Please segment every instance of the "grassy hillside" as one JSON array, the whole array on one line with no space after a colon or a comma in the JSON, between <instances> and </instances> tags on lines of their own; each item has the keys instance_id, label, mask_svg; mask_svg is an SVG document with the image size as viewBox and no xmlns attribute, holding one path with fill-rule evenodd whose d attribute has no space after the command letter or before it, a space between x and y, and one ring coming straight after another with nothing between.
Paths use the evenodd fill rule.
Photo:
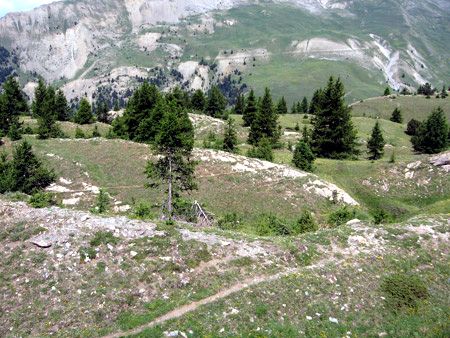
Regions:
<instances>
[{"instance_id":1,"label":"grassy hillside","mask_svg":"<svg viewBox=\"0 0 450 338\"><path fill-rule=\"evenodd\" d=\"M399 108L402 112L405 124L406 123L413 118L419 120L425 120L432 110L440 106L444 111L449 121L450 121L450 98L442 99L433 97L428 99L423 96L404 96L400 95L400 96L370 98L356 103L352 105L352 112L354 116L378 117L384 119L389 119L394 109Z\"/></svg>"}]
</instances>

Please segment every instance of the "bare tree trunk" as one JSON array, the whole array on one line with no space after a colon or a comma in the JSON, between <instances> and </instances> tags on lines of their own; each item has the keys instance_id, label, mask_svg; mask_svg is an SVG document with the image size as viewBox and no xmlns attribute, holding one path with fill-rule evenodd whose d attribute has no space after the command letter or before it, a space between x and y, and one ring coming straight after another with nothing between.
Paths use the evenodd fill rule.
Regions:
<instances>
[{"instance_id":1,"label":"bare tree trunk","mask_svg":"<svg viewBox=\"0 0 450 338\"><path fill-rule=\"evenodd\" d=\"M172 188L172 157L171 153L168 157L169 163L169 169L168 188L168 205L169 219L172 220L173 212L173 208L172 193L173 195Z\"/></svg>"}]
</instances>

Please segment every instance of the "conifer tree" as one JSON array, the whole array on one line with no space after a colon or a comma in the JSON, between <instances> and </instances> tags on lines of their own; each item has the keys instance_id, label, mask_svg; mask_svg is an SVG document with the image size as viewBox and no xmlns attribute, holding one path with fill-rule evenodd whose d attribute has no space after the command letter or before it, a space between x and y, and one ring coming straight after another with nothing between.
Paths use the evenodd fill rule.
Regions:
<instances>
[{"instance_id":1,"label":"conifer tree","mask_svg":"<svg viewBox=\"0 0 450 338\"><path fill-rule=\"evenodd\" d=\"M167 187L167 216L172 219L174 212L174 198L178 197L181 192L195 189L196 185L194 181L194 176L195 164L191 159L191 154L194 144L194 129L186 111L177 107L172 100L164 111L160 129L156 138L154 155L160 155L156 163L149 161L146 168L146 173L150 181L149 187L157 187L163 184Z\"/></svg>"},{"instance_id":2,"label":"conifer tree","mask_svg":"<svg viewBox=\"0 0 450 338\"><path fill-rule=\"evenodd\" d=\"M68 121L70 118L69 114L70 110L68 103L63 91L61 89L57 91L55 99L54 107L56 116L58 121Z\"/></svg>"},{"instance_id":3,"label":"conifer tree","mask_svg":"<svg viewBox=\"0 0 450 338\"><path fill-rule=\"evenodd\" d=\"M191 104L193 109L200 112L203 112L205 108L206 102L205 96L202 90L200 89L199 89L195 91L191 99Z\"/></svg>"},{"instance_id":4,"label":"conifer tree","mask_svg":"<svg viewBox=\"0 0 450 338\"><path fill-rule=\"evenodd\" d=\"M370 154L369 159L373 160L377 160L381 158L384 154L384 150L385 142L379 125L379 121L377 121L372 131L371 137L368 141L367 145L369 156Z\"/></svg>"},{"instance_id":5,"label":"conifer tree","mask_svg":"<svg viewBox=\"0 0 450 338\"><path fill-rule=\"evenodd\" d=\"M291 109L290 113L293 114L297 114L297 104L294 102Z\"/></svg>"},{"instance_id":6,"label":"conifer tree","mask_svg":"<svg viewBox=\"0 0 450 338\"><path fill-rule=\"evenodd\" d=\"M131 140L135 140L139 137L137 131L140 124L146 119L151 117L152 111L156 105L160 96L159 92L155 85L151 85L146 82L144 82L141 87L137 88L129 101L122 117L117 119L113 125L114 131L116 135L127 138Z\"/></svg>"},{"instance_id":7,"label":"conifer tree","mask_svg":"<svg viewBox=\"0 0 450 338\"><path fill-rule=\"evenodd\" d=\"M408 135L413 136L417 135L421 122L415 119L412 119L408 122L407 127L407 128L405 132Z\"/></svg>"},{"instance_id":8,"label":"conifer tree","mask_svg":"<svg viewBox=\"0 0 450 338\"><path fill-rule=\"evenodd\" d=\"M34 94L34 99L32 103L32 108L33 116L34 118L38 118L43 115L44 105L46 100L47 92L47 87L44 81L40 79L38 83L38 85L35 89Z\"/></svg>"},{"instance_id":9,"label":"conifer tree","mask_svg":"<svg viewBox=\"0 0 450 338\"><path fill-rule=\"evenodd\" d=\"M312 150L319 156L327 158L347 158L357 154L356 143L356 133L351 120L351 110L345 102L344 97L344 87L340 79L335 80L330 76L327 87L321 92L318 109L315 112L315 116L312 122L313 126L312 139Z\"/></svg>"},{"instance_id":10,"label":"conifer tree","mask_svg":"<svg viewBox=\"0 0 450 338\"><path fill-rule=\"evenodd\" d=\"M257 104L255 94L253 89L252 88L247 99L246 105L243 116L244 126L245 127L250 127L252 123L256 116L258 108L257 109Z\"/></svg>"},{"instance_id":11,"label":"conifer tree","mask_svg":"<svg viewBox=\"0 0 450 338\"><path fill-rule=\"evenodd\" d=\"M170 105L175 106L179 109L185 109L178 105L176 99L168 97L163 97L159 97L155 106L150 112L148 117L143 120L139 125L136 131L136 135L135 140L139 142L150 143L154 143L156 137L160 131L161 124L161 120L163 119L165 111L169 109Z\"/></svg>"},{"instance_id":12,"label":"conifer tree","mask_svg":"<svg viewBox=\"0 0 450 338\"><path fill-rule=\"evenodd\" d=\"M271 98L270 90L266 87L265 93L260 103L259 108L255 117L252 122L250 131L249 136L249 143L253 145L257 145L261 139L265 138L269 140L273 145L277 142L279 138L278 116L273 106L272 96Z\"/></svg>"},{"instance_id":13,"label":"conifer tree","mask_svg":"<svg viewBox=\"0 0 450 338\"><path fill-rule=\"evenodd\" d=\"M227 125L226 125L224 133L223 150L232 153L236 151L237 141L238 143L237 137L237 133L235 129L234 122L234 121L230 116L227 121Z\"/></svg>"},{"instance_id":14,"label":"conifer tree","mask_svg":"<svg viewBox=\"0 0 450 338\"><path fill-rule=\"evenodd\" d=\"M254 158L256 158L272 162L274 158L273 153L271 141L267 138L262 138L258 143L257 145L252 147L248 152L247 156Z\"/></svg>"},{"instance_id":15,"label":"conifer tree","mask_svg":"<svg viewBox=\"0 0 450 338\"><path fill-rule=\"evenodd\" d=\"M288 110L286 101L284 97L284 95L279 101L277 105L277 114L282 115L284 115L288 113Z\"/></svg>"},{"instance_id":16,"label":"conifer tree","mask_svg":"<svg viewBox=\"0 0 450 338\"><path fill-rule=\"evenodd\" d=\"M444 99L447 97L448 97L448 93L445 85L443 85L443 86L440 97Z\"/></svg>"},{"instance_id":17,"label":"conifer tree","mask_svg":"<svg viewBox=\"0 0 450 338\"><path fill-rule=\"evenodd\" d=\"M46 87L44 83L44 87L39 88L39 85L36 90L35 95L34 107L38 122L38 137L41 139L46 139L52 137L56 137L61 133L56 123L57 118L55 110L55 102L56 94L54 89L52 86ZM42 102L41 91L45 87L45 95Z\"/></svg>"},{"instance_id":18,"label":"conifer tree","mask_svg":"<svg viewBox=\"0 0 450 338\"><path fill-rule=\"evenodd\" d=\"M93 123L94 119L93 117L92 108L89 102L86 98L82 98L80 102L79 108L74 117L74 122L78 124L88 124Z\"/></svg>"},{"instance_id":19,"label":"conifer tree","mask_svg":"<svg viewBox=\"0 0 450 338\"><path fill-rule=\"evenodd\" d=\"M397 123L402 123L403 121L402 113L401 112L399 108L395 108L390 119L390 121Z\"/></svg>"},{"instance_id":20,"label":"conifer tree","mask_svg":"<svg viewBox=\"0 0 450 338\"><path fill-rule=\"evenodd\" d=\"M108 123L110 122L109 111L107 103L104 101L97 103L96 111L97 121L104 123Z\"/></svg>"},{"instance_id":21,"label":"conifer tree","mask_svg":"<svg viewBox=\"0 0 450 338\"><path fill-rule=\"evenodd\" d=\"M14 149L13 158L9 163L4 156L0 161L0 194L9 191L14 192L18 191L23 193L30 194L45 188L53 182L55 178L55 174L51 171L44 168L41 162L34 154L31 146L28 142L24 141Z\"/></svg>"},{"instance_id":22,"label":"conifer tree","mask_svg":"<svg viewBox=\"0 0 450 338\"><path fill-rule=\"evenodd\" d=\"M438 109L433 110L429 117L420 126L416 136L412 137L411 141L415 150L419 152L430 154L438 153L447 149L448 144L449 128L445 115L441 107L436 108Z\"/></svg>"},{"instance_id":23,"label":"conifer tree","mask_svg":"<svg viewBox=\"0 0 450 338\"><path fill-rule=\"evenodd\" d=\"M302 140L309 145L311 144L311 133L305 124L302 131Z\"/></svg>"},{"instance_id":24,"label":"conifer tree","mask_svg":"<svg viewBox=\"0 0 450 338\"><path fill-rule=\"evenodd\" d=\"M313 163L315 159L315 157L310 147L308 141L307 143L304 139L300 139L294 151L293 159L292 161L295 166L300 169L305 171L312 172L313 168Z\"/></svg>"},{"instance_id":25,"label":"conifer tree","mask_svg":"<svg viewBox=\"0 0 450 338\"><path fill-rule=\"evenodd\" d=\"M306 114L308 114L309 109L308 102L307 98L305 97L304 97L301 103L301 113Z\"/></svg>"},{"instance_id":26,"label":"conifer tree","mask_svg":"<svg viewBox=\"0 0 450 338\"><path fill-rule=\"evenodd\" d=\"M383 93L384 96L389 96L391 93L390 87L386 87L384 91L384 95Z\"/></svg>"},{"instance_id":27,"label":"conifer tree","mask_svg":"<svg viewBox=\"0 0 450 338\"><path fill-rule=\"evenodd\" d=\"M245 110L245 98L243 94L241 94L237 96L237 98L236 103L234 109L234 113L238 115L243 115Z\"/></svg>"},{"instance_id":28,"label":"conifer tree","mask_svg":"<svg viewBox=\"0 0 450 338\"><path fill-rule=\"evenodd\" d=\"M224 111L226 107L226 100L220 90L217 86L213 86L210 91L209 93L207 102L205 110L205 114L214 117L218 117L216 118L222 117Z\"/></svg>"},{"instance_id":29,"label":"conifer tree","mask_svg":"<svg viewBox=\"0 0 450 338\"><path fill-rule=\"evenodd\" d=\"M323 90L321 89L319 89L314 92L314 93L309 106L309 114L310 114L314 115L315 114L320 110L322 105L321 100L322 102Z\"/></svg>"},{"instance_id":30,"label":"conifer tree","mask_svg":"<svg viewBox=\"0 0 450 338\"><path fill-rule=\"evenodd\" d=\"M0 99L0 135L7 135L13 140L17 140L21 138L21 124L19 121L20 114L28 112L28 104L18 82L13 76L9 76L3 84L3 92Z\"/></svg>"}]
</instances>

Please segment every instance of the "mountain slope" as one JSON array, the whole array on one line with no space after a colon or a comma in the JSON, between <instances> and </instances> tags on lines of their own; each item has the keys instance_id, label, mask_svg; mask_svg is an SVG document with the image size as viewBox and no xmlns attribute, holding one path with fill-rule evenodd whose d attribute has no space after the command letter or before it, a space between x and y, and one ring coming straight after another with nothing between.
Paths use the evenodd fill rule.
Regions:
<instances>
[{"instance_id":1,"label":"mountain slope","mask_svg":"<svg viewBox=\"0 0 450 338\"><path fill-rule=\"evenodd\" d=\"M298 1L276 1L259 4L247 0L207 1L178 0L174 1L146 0L82 0L51 3L29 12L9 14L0 20L0 44L18 56L18 71L32 81L36 73L51 81L64 84L66 93L72 98L86 94L90 98L99 94L98 86L104 87L103 92L106 97L114 92L126 97L127 89L135 83L137 78L150 78L163 88L181 82L186 88L207 90L212 82L225 82L224 88L233 87L242 91L244 83L259 90L266 85L273 86L276 95L286 94L290 100L308 94L331 74L341 75L350 90L349 99L360 99L380 93L386 82L393 88L414 87L426 81L438 84L450 76L447 54L450 43L449 7L445 1L326 1L320 0ZM33 84L28 84L28 93L32 92Z\"/></svg>"}]
</instances>

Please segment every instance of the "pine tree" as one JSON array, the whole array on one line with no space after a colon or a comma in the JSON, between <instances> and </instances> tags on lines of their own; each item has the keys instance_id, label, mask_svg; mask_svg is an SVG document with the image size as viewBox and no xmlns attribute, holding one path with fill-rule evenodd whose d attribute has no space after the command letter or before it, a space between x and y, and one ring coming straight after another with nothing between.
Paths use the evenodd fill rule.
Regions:
<instances>
[{"instance_id":1,"label":"pine tree","mask_svg":"<svg viewBox=\"0 0 450 338\"><path fill-rule=\"evenodd\" d=\"M43 115L44 105L46 100L47 92L47 87L44 81L40 79L38 83L38 85L35 89L34 94L34 99L32 103L32 108L33 116L34 118L38 118Z\"/></svg>"},{"instance_id":2,"label":"pine tree","mask_svg":"<svg viewBox=\"0 0 450 338\"><path fill-rule=\"evenodd\" d=\"M224 111L226 107L226 100L220 90L217 86L213 86L210 91L209 93L207 102L205 110L205 114L210 116L219 118L222 117Z\"/></svg>"},{"instance_id":3,"label":"pine tree","mask_svg":"<svg viewBox=\"0 0 450 338\"><path fill-rule=\"evenodd\" d=\"M167 186L167 211L169 219L172 219L174 212L174 197L178 197L182 191L189 191L196 188L194 177L195 163L191 161L191 154L194 144L194 129L186 111L177 106L171 101L164 112L159 132L156 138L154 155L159 155L159 160L155 163L149 161L147 164L146 173L150 181L149 187L157 187L163 183Z\"/></svg>"},{"instance_id":4,"label":"pine tree","mask_svg":"<svg viewBox=\"0 0 450 338\"><path fill-rule=\"evenodd\" d=\"M70 107L69 109L68 103L63 91L61 89L57 91L54 106L56 116L58 121L68 121L70 118Z\"/></svg>"},{"instance_id":5,"label":"pine tree","mask_svg":"<svg viewBox=\"0 0 450 338\"><path fill-rule=\"evenodd\" d=\"M159 98L154 108L150 111L149 116L142 121L139 125L136 134L135 141L146 143L154 143L157 136L160 131L161 124L161 120L163 119L165 111L167 111L170 105L176 106L179 109L184 109L178 105L176 100L172 98L166 97L159 97Z\"/></svg>"},{"instance_id":6,"label":"pine tree","mask_svg":"<svg viewBox=\"0 0 450 338\"><path fill-rule=\"evenodd\" d=\"M401 112L399 108L395 108L390 119L390 121L397 123L402 123L403 121L402 113Z\"/></svg>"},{"instance_id":7,"label":"pine tree","mask_svg":"<svg viewBox=\"0 0 450 338\"><path fill-rule=\"evenodd\" d=\"M326 87L320 94L320 104L316 109L315 116L312 122L313 126L312 139L312 150L319 156L327 158L347 158L357 154L356 143L356 133L351 120L351 110L345 102L344 97L345 94L343 85L339 78L335 81L331 76Z\"/></svg>"},{"instance_id":8,"label":"pine tree","mask_svg":"<svg viewBox=\"0 0 450 338\"><path fill-rule=\"evenodd\" d=\"M250 127L252 123L256 116L258 108L257 109L257 104L255 94L253 89L252 89L249 94L249 95L247 99L246 105L243 116L244 126L245 127Z\"/></svg>"},{"instance_id":9,"label":"pine tree","mask_svg":"<svg viewBox=\"0 0 450 338\"><path fill-rule=\"evenodd\" d=\"M234 109L234 113L238 115L243 115L245 110L245 98L243 94L241 94L237 96L237 100Z\"/></svg>"},{"instance_id":10,"label":"pine tree","mask_svg":"<svg viewBox=\"0 0 450 338\"><path fill-rule=\"evenodd\" d=\"M101 135L98 129L98 127L99 126L95 125L92 133L92 138L97 138L101 137Z\"/></svg>"},{"instance_id":11,"label":"pine tree","mask_svg":"<svg viewBox=\"0 0 450 338\"><path fill-rule=\"evenodd\" d=\"M412 137L411 141L415 150L419 152L430 154L438 153L447 149L448 143L449 129L447 121L443 111L441 107L437 107L430 115L420 126L416 136Z\"/></svg>"},{"instance_id":12,"label":"pine tree","mask_svg":"<svg viewBox=\"0 0 450 338\"><path fill-rule=\"evenodd\" d=\"M254 119L253 119L249 135L249 143L253 145L257 145L261 139L266 138L273 144L277 142L279 138L278 116L273 106L272 98L270 92L270 90L266 87L264 96L261 101L258 111Z\"/></svg>"},{"instance_id":13,"label":"pine tree","mask_svg":"<svg viewBox=\"0 0 450 338\"><path fill-rule=\"evenodd\" d=\"M311 133L305 124L302 131L302 140L309 145L311 144Z\"/></svg>"},{"instance_id":14,"label":"pine tree","mask_svg":"<svg viewBox=\"0 0 450 338\"><path fill-rule=\"evenodd\" d=\"M202 90L200 89L199 89L195 91L191 99L191 104L193 109L200 112L203 112L205 108L206 102L205 96Z\"/></svg>"},{"instance_id":15,"label":"pine tree","mask_svg":"<svg viewBox=\"0 0 450 338\"><path fill-rule=\"evenodd\" d=\"M370 154L369 159L373 160L377 160L381 158L384 154L384 149L385 143L379 124L379 122L377 121L372 131L371 137L368 141L367 145L369 156Z\"/></svg>"},{"instance_id":16,"label":"pine tree","mask_svg":"<svg viewBox=\"0 0 450 338\"><path fill-rule=\"evenodd\" d=\"M391 94L391 90L390 87L386 87L384 91L384 95L383 93L384 96L389 96Z\"/></svg>"},{"instance_id":17,"label":"pine tree","mask_svg":"<svg viewBox=\"0 0 450 338\"><path fill-rule=\"evenodd\" d=\"M301 103L301 113L306 114L308 114L309 109L308 102L307 98L305 97L304 97Z\"/></svg>"},{"instance_id":18,"label":"pine tree","mask_svg":"<svg viewBox=\"0 0 450 338\"><path fill-rule=\"evenodd\" d=\"M314 114L318 113L321 108L322 104L322 100L323 94L324 94L322 89L319 89L314 92L314 93L309 106L309 114L316 115Z\"/></svg>"},{"instance_id":19,"label":"pine tree","mask_svg":"<svg viewBox=\"0 0 450 338\"><path fill-rule=\"evenodd\" d=\"M18 191L23 193L30 194L45 188L53 182L55 178L55 174L51 171L44 168L41 162L34 154L31 146L28 142L24 141L15 148L12 161L8 162L4 156L0 162L0 194L9 191L14 192Z\"/></svg>"},{"instance_id":20,"label":"pine tree","mask_svg":"<svg viewBox=\"0 0 450 338\"><path fill-rule=\"evenodd\" d=\"M284 95L279 101L277 105L277 114L282 115L284 115L288 113L288 110L286 101L284 97Z\"/></svg>"},{"instance_id":21,"label":"pine tree","mask_svg":"<svg viewBox=\"0 0 450 338\"><path fill-rule=\"evenodd\" d=\"M89 124L93 123L94 120L91 106L89 102L86 98L82 98L80 102L79 108L74 117L74 122L81 125L85 124Z\"/></svg>"},{"instance_id":22,"label":"pine tree","mask_svg":"<svg viewBox=\"0 0 450 338\"><path fill-rule=\"evenodd\" d=\"M28 105L17 81L14 77L10 76L3 84L3 92L0 96L0 136L8 134L12 140L17 140L21 138L21 124L19 121L20 114L28 112Z\"/></svg>"},{"instance_id":23,"label":"pine tree","mask_svg":"<svg viewBox=\"0 0 450 338\"><path fill-rule=\"evenodd\" d=\"M136 140L139 138L138 131L139 125L142 123L146 123L145 120L151 117L152 111L158 102L160 95L159 91L155 85L151 85L146 82L144 82L141 87L137 88L128 102L126 108L122 117L116 119L113 125L113 130L116 135L132 140Z\"/></svg>"},{"instance_id":24,"label":"pine tree","mask_svg":"<svg viewBox=\"0 0 450 338\"><path fill-rule=\"evenodd\" d=\"M34 111L37 116L38 124L38 137L41 139L46 139L52 137L56 137L61 133L56 123L57 118L55 110L55 102L56 94L54 88L51 86L45 88L45 95L43 101L39 101L42 99L40 91L45 87L39 88L39 85L36 90L34 106L36 110Z\"/></svg>"},{"instance_id":25,"label":"pine tree","mask_svg":"<svg viewBox=\"0 0 450 338\"><path fill-rule=\"evenodd\" d=\"M291 109L290 113L293 114L297 114L297 104L294 102Z\"/></svg>"},{"instance_id":26,"label":"pine tree","mask_svg":"<svg viewBox=\"0 0 450 338\"><path fill-rule=\"evenodd\" d=\"M312 172L313 168L313 163L315 159L315 157L310 147L308 141L307 143L304 139L300 139L295 149L293 157L293 164L298 168L305 171Z\"/></svg>"},{"instance_id":27,"label":"pine tree","mask_svg":"<svg viewBox=\"0 0 450 338\"><path fill-rule=\"evenodd\" d=\"M421 122L415 119L412 119L408 122L407 127L407 128L405 132L408 135L413 136L417 135Z\"/></svg>"},{"instance_id":28,"label":"pine tree","mask_svg":"<svg viewBox=\"0 0 450 338\"><path fill-rule=\"evenodd\" d=\"M230 116L227 121L227 124L224 133L223 150L232 153L236 151L237 141L238 143L237 137L237 133L234 126L234 121Z\"/></svg>"}]
</instances>

